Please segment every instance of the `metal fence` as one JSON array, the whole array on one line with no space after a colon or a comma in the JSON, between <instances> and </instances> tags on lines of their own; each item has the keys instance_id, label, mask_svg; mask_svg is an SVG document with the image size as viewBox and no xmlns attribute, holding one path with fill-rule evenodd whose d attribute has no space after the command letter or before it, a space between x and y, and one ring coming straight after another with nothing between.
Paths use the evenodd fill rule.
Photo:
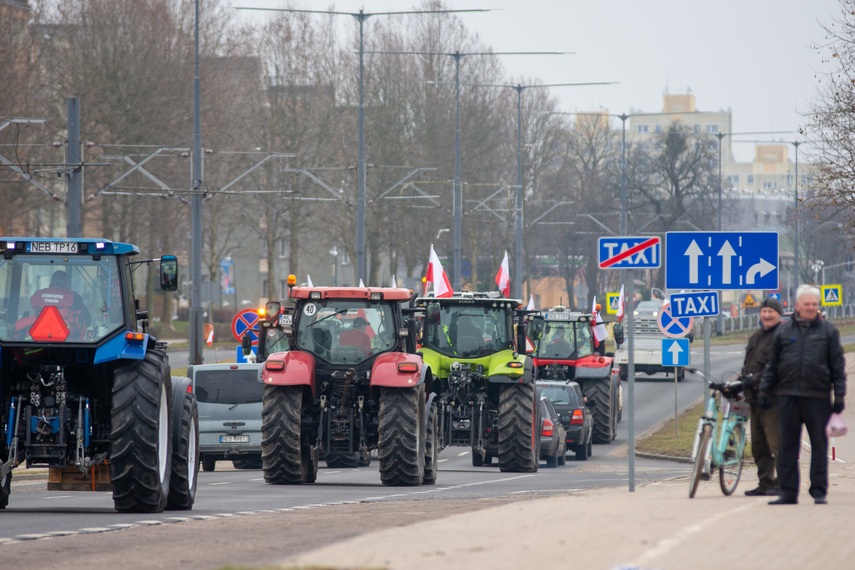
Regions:
<instances>
[{"instance_id":1,"label":"metal fence","mask_svg":"<svg viewBox=\"0 0 855 570\"><path fill-rule=\"evenodd\" d=\"M759 313L756 313L747 315L735 317L723 316L722 321L722 334L727 334L746 331L752 331L760 327ZM843 304L845 305L822 307L822 310L826 318L832 321L855 318L855 304ZM703 319L695 319L694 330L695 338L699 339L703 339ZM712 327L713 334L715 334L716 326L714 321Z\"/></svg>"}]
</instances>

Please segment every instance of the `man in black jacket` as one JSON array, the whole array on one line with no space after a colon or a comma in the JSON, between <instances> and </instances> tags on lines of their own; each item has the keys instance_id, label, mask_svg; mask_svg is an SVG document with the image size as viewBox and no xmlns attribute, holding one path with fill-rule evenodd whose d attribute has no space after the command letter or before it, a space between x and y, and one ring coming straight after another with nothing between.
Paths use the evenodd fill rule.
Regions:
<instances>
[{"instance_id":1,"label":"man in black jacket","mask_svg":"<svg viewBox=\"0 0 855 570\"><path fill-rule=\"evenodd\" d=\"M773 343L769 364L762 380L758 402L761 407L771 406L770 395L774 393L778 400L780 435L778 470L781 496L768 504L796 504L799 490L799 476L798 457L802 424L806 427L811 443L810 483L809 492L816 504L827 504L828 482L827 439L825 428L832 411L840 413L844 408L845 384L845 360L838 329L819 315L820 292L815 286L803 285L797 290L796 311L792 319L779 327ZM831 393L835 396L832 406Z\"/></svg>"},{"instance_id":2,"label":"man in black jacket","mask_svg":"<svg viewBox=\"0 0 855 570\"><path fill-rule=\"evenodd\" d=\"M771 405L765 410L758 405L758 396L759 386L768 363L776 332L779 326L783 312L782 304L773 297L768 297L761 303L760 316L761 328L751 336L746 347L746 354L742 374L746 378L745 397L750 407L750 419L752 454L758 470L759 486L744 493L749 496L776 495L780 493L776 472L776 460L779 444L778 429L779 431L778 406L774 398L770 396Z\"/></svg>"}]
</instances>

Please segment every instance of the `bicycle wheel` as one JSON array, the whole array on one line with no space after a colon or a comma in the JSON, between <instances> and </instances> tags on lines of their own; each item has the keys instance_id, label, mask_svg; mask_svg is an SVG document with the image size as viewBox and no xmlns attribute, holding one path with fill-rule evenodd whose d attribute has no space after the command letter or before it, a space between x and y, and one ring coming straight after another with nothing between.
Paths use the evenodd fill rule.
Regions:
<instances>
[{"instance_id":1,"label":"bicycle wheel","mask_svg":"<svg viewBox=\"0 0 855 570\"><path fill-rule=\"evenodd\" d=\"M695 458L690 481L689 497L692 498L694 497L701 479L704 466L707 457L709 453L709 447L712 434L712 424L704 424L700 436L697 454Z\"/></svg>"},{"instance_id":2,"label":"bicycle wheel","mask_svg":"<svg viewBox=\"0 0 855 570\"><path fill-rule=\"evenodd\" d=\"M720 487L725 496L729 496L735 491L741 476L745 443L745 429L743 423L737 423L728 435L727 444L722 457L722 464L719 471L720 479Z\"/></svg>"}]
</instances>

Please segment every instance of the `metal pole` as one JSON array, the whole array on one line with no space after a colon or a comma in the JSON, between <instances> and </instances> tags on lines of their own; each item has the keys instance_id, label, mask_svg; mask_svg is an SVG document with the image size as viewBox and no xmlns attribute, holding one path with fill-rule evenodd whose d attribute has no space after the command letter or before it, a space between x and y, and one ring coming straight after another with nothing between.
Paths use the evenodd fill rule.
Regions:
<instances>
[{"instance_id":1,"label":"metal pole","mask_svg":"<svg viewBox=\"0 0 855 570\"><path fill-rule=\"evenodd\" d=\"M82 237L81 211L81 152L80 129L80 101L78 97L67 98L67 123L68 129L67 162L70 168L67 180L67 237L72 238Z\"/></svg>"},{"instance_id":2,"label":"metal pole","mask_svg":"<svg viewBox=\"0 0 855 570\"><path fill-rule=\"evenodd\" d=\"M365 222L365 175L364 152L364 117L363 94L364 59L363 27L366 16L361 9L358 15L353 16L359 21L359 94L358 121L358 156L357 173L358 183L357 206L357 258L356 267L357 273L356 277L357 283L361 280L365 281Z\"/></svg>"},{"instance_id":3,"label":"metal pole","mask_svg":"<svg viewBox=\"0 0 855 570\"><path fill-rule=\"evenodd\" d=\"M191 299L189 341L190 346L189 359L190 364L203 364L202 344L203 338L203 313L201 305L202 287L201 259L202 255L202 235L201 154L200 109L201 99L200 76L199 35L199 0L195 1L195 66L194 89L194 143L192 163L191 232Z\"/></svg>"},{"instance_id":4,"label":"metal pole","mask_svg":"<svg viewBox=\"0 0 855 570\"><path fill-rule=\"evenodd\" d=\"M626 119L629 117L626 113L618 116L622 121L622 167L621 190L621 210L620 229L622 237L627 235L627 204L626 181L626 146L625 142L626 124Z\"/></svg>"},{"instance_id":5,"label":"metal pole","mask_svg":"<svg viewBox=\"0 0 855 570\"><path fill-rule=\"evenodd\" d=\"M720 233L722 230L722 178L722 142L724 135L723 133L717 133L716 136L719 141L719 181L718 204L718 224L717 228ZM723 318L720 309L716 319L716 334L721 336L723 327ZM720 306L722 295L722 291L718 290L719 304Z\"/></svg>"},{"instance_id":6,"label":"metal pole","mask_svg":"<svg viewBox=\"0 0 855 570\"><path fill-rule=\"evenodd\" d=\"M453 200L454 202L454 241L453 264L453 289L460 290L462 280L461 269L461 258L462 254L461 247L462 217L462 192L460 176L460 129L459 125L460 111L460 88L459 71L461 55L458 50L453 56L456 62L456 73L455 77L456 95L455 151L455 170Z\"/></svg>"},{"instance_id":7,"label":"metal pole","mask_svg":"<svg viewBox=\"0 0 855 570\"><path fill-rule=\"evenodd\" d=\"M800 218L799 209L798 186L798 149L800 141L793 142L795 149L795 226L794 255L794 273L795 271L793 288L797 290L799 286L799 216Z\"/></svg>"},{"instance_id":8,"label":"metal pole","mask_svg":"<svg viewBox=\"0 0 855 570\"><path fill-rule=\"evenodd\" d=\"M635 418L634 399L635 371L633 353L634 355L634 334L632 333L633 325L634 301L634 286L633 269L626 270L627 293L628 305L625 309L625 313L627 317L628 336L628 352L627 377L629 381L629 396L628 400L629 416L629 448L628 452L629 460L629 492L635 492Z\"/></svg>"},{"instance_id":9,"label":"metal pole","mask_svg":"<svg viewBox=\"0 0 855 570\"><path fill-rule=\"evenodd\" d=\"M524 87L518 85L514 89L517 91L518 99L517 160L517 180L518 184L517 188L516 205L516 238L515 261L515 274L514 297L522 299L522 278L523 273L522 269L523 249L522 243L523 221L523 199L522 176L522 157L521 134L521 95Z\"/></svg>"}]
</instances>

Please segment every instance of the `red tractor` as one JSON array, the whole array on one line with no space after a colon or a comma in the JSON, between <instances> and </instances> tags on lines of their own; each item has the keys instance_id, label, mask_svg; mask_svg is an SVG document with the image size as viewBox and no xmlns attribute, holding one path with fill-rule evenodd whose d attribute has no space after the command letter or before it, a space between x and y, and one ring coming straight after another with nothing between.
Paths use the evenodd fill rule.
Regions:
<instances>
[{"instance_id":1,"label":"red tractor","mask_svg":"<svg viewBox=\"0 0 855 570\"><path fill-rule=\"evenodd\" d=\"M542 311L540 315L533 318L531 336L537 347L534 353L534 362L539 380L576 381L580 386L594 417L593 432L593 443L610 443L616 436L616 425L621 417L621 398L620 371L614 362L613 353L604 354L595 348L592 330L593 315L568 311L561 306Z\"/></svg>"},{"instance_id":2,"label":"red tractor","mask_svg":"<svg viewBox=\"0 0 855 570\"><path fill-rule=\"evenodd\" d=\"M416 355L415 335L403 318L402 305L411 299L411 291L398 288L296 287L292 275L289 279L289 306L281 307L279 303L269 303L259 327L259 337L271 337L280 347L283 333L288 342L284 351L258 355L265 361L261 376L265 385L262 418L262 460L265 481L274 484L312 483L316 480L319 457L368 457L371 451L377 450L381 480L384 485L409 486L434 483L436 479L436 437L425 411L431 374L420 356Z\"/></svg>"}]
</instances>

